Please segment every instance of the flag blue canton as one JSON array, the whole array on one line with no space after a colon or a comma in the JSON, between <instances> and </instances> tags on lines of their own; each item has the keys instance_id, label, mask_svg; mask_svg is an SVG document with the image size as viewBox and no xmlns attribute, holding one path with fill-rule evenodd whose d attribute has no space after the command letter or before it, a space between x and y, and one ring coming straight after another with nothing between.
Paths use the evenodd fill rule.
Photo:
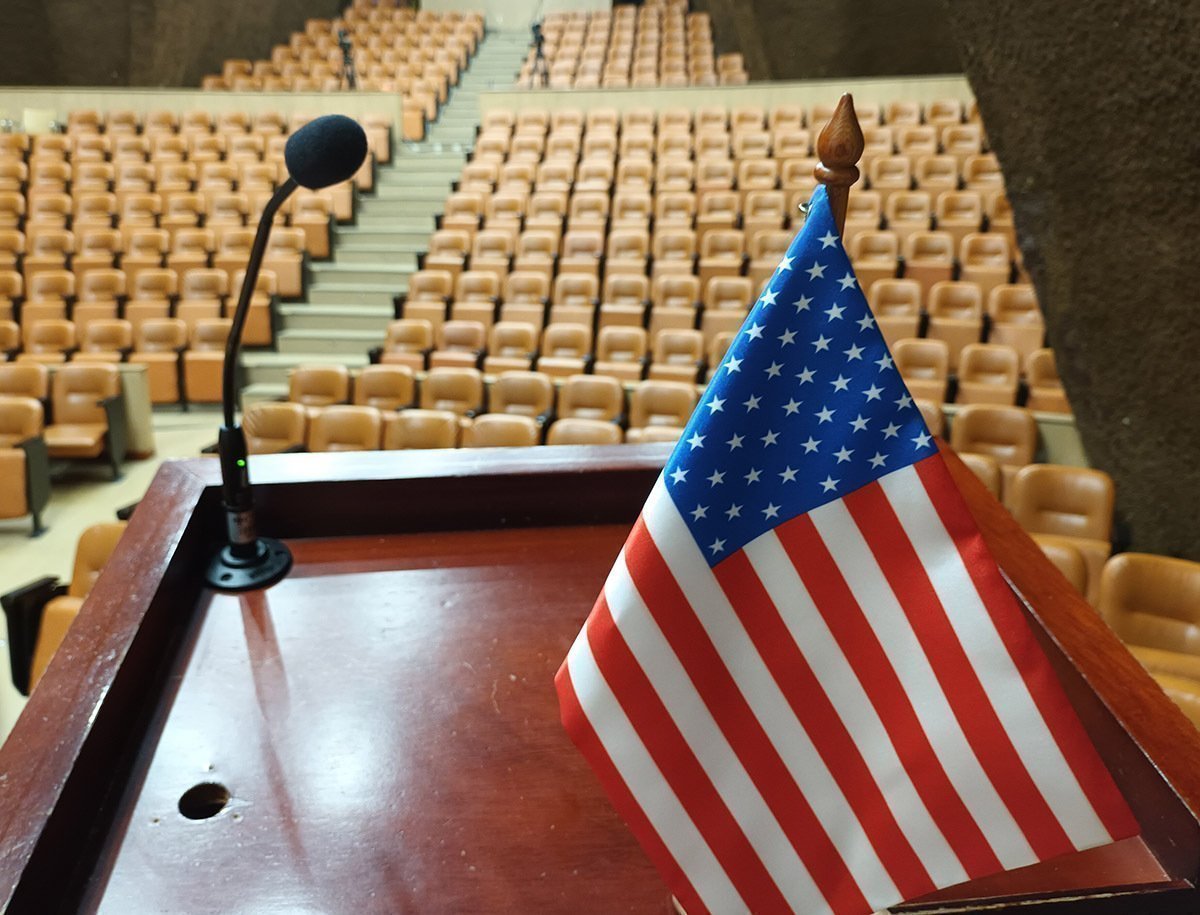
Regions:
<instances>
[{"instance_id":1,"label":"flag blue canton","mask_svg":"<svg viewBox=\"0 0 1200 915\"><path fill-rule=\"evenodd\" d=\"M771 529L936 452L936 447L921 415L903 383L858 283L833 221L824 187L814 193L805 223L717 369L664 472L667 489L711 566Z\"/></svg>"}]
</instances>

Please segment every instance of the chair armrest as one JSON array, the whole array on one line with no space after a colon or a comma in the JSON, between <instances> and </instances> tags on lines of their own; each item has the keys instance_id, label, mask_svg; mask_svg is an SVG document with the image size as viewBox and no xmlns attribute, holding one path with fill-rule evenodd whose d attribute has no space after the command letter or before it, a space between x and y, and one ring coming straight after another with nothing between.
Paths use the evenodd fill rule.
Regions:
<instances>
[{"instance_id":1,"label":"chair armrest","mask_svg":"<svg viewBox=\"0 0 1200 915\"><path fill-rule=\"evenodd\" d=\"M106 436L111 459L118 464L125 459L127 448L127 420L125 404L122 396L119 395L103 399L100 403L106 414L108 429Z\"/></svg>"},{"instance_id":2,"label":"chair armrest","mask_svg":"<svg viewBox=\"0 0 1200 915\"><path fill-rule=\"evenodd\" d=\"M383 351L383 346L377 346L372 348L368 352L369 362L372 364L379 364Z\"/></svg>"},{"instance_id":3,"label":"chair armrest","mask_svg":"<svg viewBox=\"0 0 1200 915\"><path fill-rule=\"evenodd\" d=\"M140 499L139 502L132 503L117 510L115 514L118 520L125 521L129 520L140 503Z\"/></svg>"},{"instance_id":4,"label":"chair armrest","mask_svg":"<svg viewBox=\"0 0 1200 915\"><path fill-rule=\"evenodd\" d=\"M26 494L28 507L35 520L35 535L40 534L40 513L48 503L51 489L50 466L47 444L42 436L35 436L17 443L15 447L24 451L26 460Z\"/></svg>"},{"instance_id":5,"label":"chair armrest","mask_svg":"<svg viewBox=\"0 0 1200 915\"><path fill-rule=\"evenodd\" d=\"M284 449L279 453L289 454L290 453L307 453L307 448L302 444L296 444Z\"/></svg>"},{"instance_id":6,"label":"chair armrest","mask_svg":"<svg viewBox=\"0 0 1200 915\"><path fill-rule=\"evenodd\" d=\"M209 455L218 454L219 448L219 444L215 442L200 449L200 454Z\"/></svg>"},{"instance_id":7,"label":"chair armrest","mask_svg":"<svg viewBox=\"0 0 1200 915\"><path fill-rule=\"evenodd\" d=\"M44 577L0 596L0 603L7 620L11 671L13 684L24 695L28 695L32 660L45 606L51 599L66 593L67 587L53 577Z\"/></svg>"}]
</instances>

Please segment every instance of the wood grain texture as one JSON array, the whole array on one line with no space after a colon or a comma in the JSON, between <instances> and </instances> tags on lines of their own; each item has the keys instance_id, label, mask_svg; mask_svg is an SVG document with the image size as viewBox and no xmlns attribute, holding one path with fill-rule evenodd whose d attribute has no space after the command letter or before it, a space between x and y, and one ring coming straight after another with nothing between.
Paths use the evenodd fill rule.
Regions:
<instances>
[{"instance_id":1,"label":"wood grain texture","mask_svg":"<svg viewBox=\"0 0 1200 915\"><path fill-rule=\"evenodd\" d=\"M857 164L864 150L865 140L855 111L851 94L845 93L841 97L828 124L823 128L817 140L816 149L820 160L813 172L817 180L825 185L836 227L840 235L844 227L850 186L858 180L860 173Z\"/></svg>"}]
</instances>

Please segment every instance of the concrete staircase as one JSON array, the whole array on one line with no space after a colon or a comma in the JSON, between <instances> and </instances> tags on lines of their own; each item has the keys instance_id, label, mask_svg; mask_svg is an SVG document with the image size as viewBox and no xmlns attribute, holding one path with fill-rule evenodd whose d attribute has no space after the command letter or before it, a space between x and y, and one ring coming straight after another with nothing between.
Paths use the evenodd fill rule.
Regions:
<instances>
[{"instance_id":1,"label":"concrete staircase","mask_svg":"<svg viewBox=\"0 0 1200 915\"><path fill-rule=\"evenodd\" d=\"M381 343L388 323L394 318L393 296L406 291L409 277L417 268L417 255L426 250L435 222L473 144L479 120L479 93L485 89L510 87L528 48L528 33L490 32L422 142L397 144L391 164L377 168L374 193L358 196L355 224L335 227L330 261L312 262L305 300L282 303L280 307L281 328L277 334L277 351L243 352L243 403L285 396L288 370L302 363L340 363L353 370L367 364L369 349Z\"/></svg>"}]
</instances>

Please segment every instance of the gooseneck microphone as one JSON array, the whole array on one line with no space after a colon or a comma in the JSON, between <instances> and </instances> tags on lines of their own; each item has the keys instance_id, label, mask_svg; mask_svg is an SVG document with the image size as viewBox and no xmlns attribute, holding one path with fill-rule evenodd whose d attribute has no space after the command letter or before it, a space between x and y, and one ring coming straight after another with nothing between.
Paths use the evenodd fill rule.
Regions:
<instances>
[{"instance_id":1,"label":"gooseneck microphone","mask_svg":"<svg viewBox=\"0 0 1200 915\"><path fill-rule=\"evenodd\" d=\"M289 137L283 153L289 177L275 192L264 208L250 254L226 346L223 370L223 424L219 432L218 445L228 542L211 561L206 577L209 585L221 591L238 592L269 587L283 578L292 566L292 555L286 546L277 540L257 536L248 466L247 444L242 427L236 421L236 372L244 327L274 218L280 207L298 186L315 191L348 180L359 170L367 154L367 138L361 126L348 116L328 115L313 120Z\"/></svg>"}]
</instances>

